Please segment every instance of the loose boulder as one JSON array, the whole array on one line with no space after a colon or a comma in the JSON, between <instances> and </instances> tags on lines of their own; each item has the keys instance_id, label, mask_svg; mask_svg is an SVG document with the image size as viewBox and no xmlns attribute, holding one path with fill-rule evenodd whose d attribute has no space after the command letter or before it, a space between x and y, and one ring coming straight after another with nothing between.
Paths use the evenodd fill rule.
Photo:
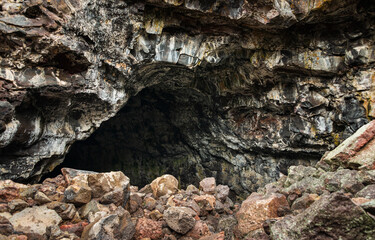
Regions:
<instances>
[{"instance_id":1,"label":"loose boulder","mask_svg":"<svg viewBox=\"0 0 375 240\"><path fill-rule=\"evenodd\" d=\"M271 235L272 239L285 240L318 239L327 239L327 235L331 239L375 239L375 220L368 215L361 207L357 206L346 196L343 193L337 192L332 194L323 196L315 202L305 211L295 216L290 215L272 225L271 226Z\"/></svg>"},{"instance_id":2,"label":"loose boulder","mask_svg":"<svg viewBox=\"0 0 375 240\"><path fill-rule=\"evenodd\" d=\"M20 212L14 214L9 220L13 226L15 231L34 234L45 235L47 227L54 226L58 225L62 220L60 216L53 210L49 209L45 206L37 206L25 209Z\"/></svg>"},{"instance_id":3,"label":"loose boulder","mask_svg":"<svg viewBox=\"0 0 375 240\"><path fill-rule=\"evenodd\" d=\"M195 211L189 208L185 207L169 207L164 213L164 218L169 227L175 231L179 233L184 234L191 230L194 226L196 222L195 218L193 217L196 215Z\"/></svg>"},{"instance_id":4,"label":"loose boulder","mask_svg":"<svg viewBox=\"0 0 375 240\"><path fill-rule=\"evenodd\" d=\"M372 149L375 149L375 119L369 123L363 126L332 151L326 153L318 164L324 168L334 170L341 166L345 168L358 169L369 169L367 170L375 169L375 151Z\"/></svg>"},{"instance_id":5,"label":"loose boulder","mask_svg":"<svg viewBox=\"0 0 375 240\"><path fill-rule=\"evenodd\" d=\"M242 203L241 207L237 213L236 216L238 223L238 231L239 237L244 236L253 231L257 229L261 228L265 220L270 219L277 219L280 215L279 211L289 207L288 203L285 196L281 194L274 193L267 195L262 195L258 193L253 193Z\"/></svg>"},{"instance_id":6,"label":"loose boulder","mask_svg":"<svg viewBox=\"0 0 375 240\"><path fill-rule=\"evenodd\" d=\"M167 174L160 177L159 177L152 181L151 186L153 195L157 198L166 195L171 195L177 192L178 190L178 180L173 176Z\"/></svg>"}]
</instances>

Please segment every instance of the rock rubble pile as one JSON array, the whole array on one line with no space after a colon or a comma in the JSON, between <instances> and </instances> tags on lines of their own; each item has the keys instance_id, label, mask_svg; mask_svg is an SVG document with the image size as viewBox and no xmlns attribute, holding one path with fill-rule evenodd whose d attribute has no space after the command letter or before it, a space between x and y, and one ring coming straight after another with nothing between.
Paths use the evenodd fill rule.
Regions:
<instances>
[{"instance_id":1,"label":"rock rubble pile","mask_svg":"<svg viewBox=\"0 0 375 240\"><path fill-rule=\"evenodd\" d=\"M289 168L287 176L283 176L276 182L269 184L248 196L241 204L233 201L230 188L224 185L217 185L215 178L204 178L198 186L189 185L186 189L180 189L178 180L173 175L162 175L141 189L130 185L130 180L121 172L99 173L66 168L62 169L62 175L44 180L42 184L26 185L7 180L0 182L0 239L22 240L27 239L75 239L122 239L126 240L135 239L193 240L244 239L278 239L282 240L313 239L375 239L375 174L372 142L374 138L373 129L375 125L375 120L360 129L335 150L325 155L316 166L293 166ZM351 156L363 156L362 160L356 157L356 165L348 165L351 159L340 157L349 151Z\"/></svg>"}]
</instances>

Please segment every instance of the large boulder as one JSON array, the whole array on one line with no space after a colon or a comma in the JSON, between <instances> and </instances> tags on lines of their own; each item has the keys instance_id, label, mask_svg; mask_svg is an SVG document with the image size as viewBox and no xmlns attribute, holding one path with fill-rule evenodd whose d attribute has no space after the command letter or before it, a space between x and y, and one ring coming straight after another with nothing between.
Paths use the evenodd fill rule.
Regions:
<instances>
[{"instance_id":1,"label":"large boulder","mask_svg":"<svg viewBox=\"0 0 375 240\"><path fill-rule=\"evenodd\" d=\"M336 148L332 151L326 153L322 158L319 163L319 165L325 168L332 169L336 169L341 166L346 168L357 169L375 169L375 120L359 128L353 135L348 138Z\"/></svg>"},{"instance_id":2,"label":"large boulder","mask_svg":"<svg viewBox=\"0 0 375 240\"><path fill-rule=\"evenodd\" d=\"M236 216L238 223L238 234L243 237L252 231L262 228L264 222L268 219L277 219L282 214L280 214L285 208L289 209L289 206L285 196L281 194L274 193L267 195L262 195L258 193L252 193L241 205L241 207L237 213Z\"/></svg>"},{"instance_id":3,"label":"large boulder","mask_svg":"<svg viewBox=\"0 0 375 240\"><path fill-rule=\"evenodd\" d=\"M130 195L130 182L129 178L119 171L108 172L104 173L99 173L88 171L77 170L68 168L63 168L62 171L66 180L69 185L66 189L64 194L67 201L70 202L80 204L86 204L93 198L95 198L106 204L114 203L117 205L125 205Z\"/></svg>"},{"instance_id":4,"label":"large boulder","mask_svg":"<svg viewBox=\"0 0 375 240\"><path fill-rule=\"evenodd\" d=\"M194 216L196 216L196 212L190 208L184 207L169 207L164 213L164 218L169 227L175 231L179 233L184 234L190 231L194 226L196 222Z\"/></svg>"},{"instance_id":5,"label":"large boulder","mask_svg":"<svg viewBox=\"0 0 375 240\"><path fill-rule=\"evenodd\" d=\"M152 181L151 186L154 197L158 198L159 197L166 195L171 195L177 192L178 190L178 181L174 176L167 174L160 177L159 177Z\"/></svg>"},{"instance_id":6,"label":"large boulder","mask_svg":"<svg viewBox=\"0 0 375 240\"><path fill-rule=\"evenodd\" d=\"M342 193L337 192L329 195L324 195L303 212L295 216L290 215L272 225L271 228L271 235L273 239L284 240L319 239L375 239L375 220L367 214L361 207L357 206L346 196Z\"/></svg>"},{"instance_id":7,"label":"large boulder","mask_svg":"<svg viewBox=\"0 0 375 240\"><path fill-rule=\"evenodd\" d=\"M46 233L46 229L51 226L55 226L59 224L63 219L53 210L49 209L45 206L36 206L31 208L27 208L20 212L14 214L9 220L13 226L15 231L43 235Z\"/></svg>"}]
</instances>

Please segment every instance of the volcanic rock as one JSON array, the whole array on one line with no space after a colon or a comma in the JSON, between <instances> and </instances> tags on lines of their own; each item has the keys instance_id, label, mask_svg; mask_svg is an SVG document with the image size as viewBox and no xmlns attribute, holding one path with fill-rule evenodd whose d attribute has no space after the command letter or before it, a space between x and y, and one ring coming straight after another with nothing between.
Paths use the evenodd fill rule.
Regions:
<instances>
[{"instance_id":1,"label":"volcanic rock","mask_svg":"<svg viewBox=\"0 0 375 240\"><path fill-rule=\"evenodd\" d=\"M195 225L196 221L194 217L196 214L192 209L184 207L169 207L164 213L164 218L169 227L175 231L179 233L184 234L191 230Z\"/></svg>"},{"instance_id":2,"label":"volcanic rock","mask_svg":"<svg viewBox=\"0 0 375 240\"><path fill-rule=\"evenodd\" d=\"M53 210L48 209L46 206L37 206L25 209L20 212L14 214L9 220L13 226L15 231L34 234L33 233L43 236L46 232L47 227L51 226L55 226L59 224L62 220L60 216Z\"/></svg>"},{"instance_id":3,"label":"volcanic rock","mask_svg":"<svg viewBox=\"0 0 375 240\"><path fill-rule=\"evenodd\" d=\"M288 216L272 225L271 226L271 237L274 239L286 240L303 239L318 239L330 236L335 239L345 238L346 239L372 239L375 231L375 220L368 215L366 213L361 207L357 206L347 197L343 194L338 192L330 195L324 195L318 200L313 203L306 211L294 216Z\"/></svg>"},{"instance_id":4,"label":"volcanic rock","mask_svg":"<svg viewBox=\"0 0 375 240\"><path fill-rule=\"evenodd\" d=\"M158 198L159 197L166 195L171 195L177 192L178 188L178 180L174 177L171 175L163 175L163 176L156 178L153 182L152 180L151 186L154 197Z\"/></svg>"}]
</instances>

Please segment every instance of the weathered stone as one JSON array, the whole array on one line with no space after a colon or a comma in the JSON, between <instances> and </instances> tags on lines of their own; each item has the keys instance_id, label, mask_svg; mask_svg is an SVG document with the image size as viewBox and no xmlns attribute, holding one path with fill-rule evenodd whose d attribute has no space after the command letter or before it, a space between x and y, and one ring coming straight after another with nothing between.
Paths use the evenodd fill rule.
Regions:
<instances>
[{"instance_id":1,"label":"weathered stone","mask_svg":"<svg viewBox=\"0 0 375 240\"><path fill-rule=\"evenodd\" d=\"M335 169L340 166L355 169L361 168L362 169L374 169L375 163L375 153L373 150L375 147L375 121L371 121L371 122L360 128L355 134L351 136L347 139L335 149L332 151L327 153L321 160L321 165L323 166L327 163L331 168Z\"/></svg>"},{"instance_id":2,"label":"weathered stone","mask_svg":"<svg viewBox=\"0 0 375 240\"><path fill-rule=\"evenodd\" d=\"M148 238L154 240L158 239L162 239L164 235L162 228L162 224L160 221L156 221L149 219L144 218L140 218L137 222L136 227L136 231L135 235L136 239L144 239Z\"/></svg>"},{"instance_id":3,"label":"weathered stone","mask_svg":"<svg viewBox=\"0 0 375 240\"><path fill-rule=\"evenodd\" d=\"M69 224L61 225L60 228L62 231L66 231L66 232L75 234L76 236L81 237L82 233L84 229L88 224L87 222L81 222L79 223L73 224Z\"/></svg>"},{"instance_id":4,"label":"weathered stone","mask_svg":"<svg viewBox=\"0 0 375 240\"><path fill-rule=\"evenodd\" d=\"M24 209L29 206L28 203L23 200L19 199L15 199L11 201L8 204L10 211L13 212L20 211Z\"/></svg>"},{"instance_id":5,"label":"weathered stone","mask_svg":"<svg viewBox=\"0 0 375 240\"><path fill-rule=\"evenodd\" d=\"M215 192L216 185L216 181L215 178L211 177L210 178L206 178L201 181L200 180L199 186L202 191L208 194L214 194Z\"/></svg>"},{"instance_id":6,"label":"weathered stone","mask_svg":"<svg viewBox=\"0 0 375 240\"><path fill-rule=\"evenodd\" d=\"M160 177L159 177L152 181L152 182L150 185L152 189L153 194L155 198L158 198L165 195L170 195L176 193L178 190L178 180L174 177L171 175L164 175Z\"/></svg>"},{"instance_id":7,"label":"weathered stone","mask_svg":"<svg viewBox=\"0 0 375 240\"><path fill-rule=\"evenodd\" d=\"M192 186L191 184L187 186L186 191L186 192L190 193L195 194L199 193L199 189L193 185Z\"/></svg>"},{"instance_id":8,"label":"weathered stone","mask_svg":"<svg viewBox=\"0 0 375 240\"><path fill-rule=\"evenodd\" d=\"M0 234L7 236L11 235L12 234L14 230L12 225L8 219L4 217L0 216Z\"/></svg>"},{"instance_id":9,"label":"weathered stone","mask_svg":"<svg viewBox=\"0 0 375 240\"><path fill-rule=\"evenodd\" d=\"M360 205L363 209L372 214L375 215L375 200L371 200L366 202L365 202Z\"/></svg>"},{"instance_id":10,"label":"weathered stone","mask_svg":"<svg viewBox=\"0 0 375 240\"><path fill-rule=\"evenodd\" d=\"M91 200L91 201L80 208L79 210L81 217L87 219L90 213L96 214L95 213L99 211L100 211L101 208L99 203L95 200Z\"/></svg>"},{"instance_id":11,"label":"weathered stone","mask_svg":"<svg viewBox=\"0 0 375 240\"><path fill-rule=\"evenodd\" d=\"M271 237L275 239L286 239L290 240L297 239L317 239L329 236L335 239L345 238L346 239L372 239L374 235L375 224L375 220L370 217L360 207L355 205L350 199L341 193L334 193L332 194L323 196L312 204L308 209L308 211L303 212L295 216L288 216L272 225L271 226Z\"/></svg>"},{"instance_id":12,"label":"weathered stone","mask_svg":"<svg viewBox=\"0 0 375 240\"><path fill-rule=\"evenodd\" d=\"M112 239L117 239L117 232L120 222L119 217L115 215L110 215L105 217L104 217L93 223L86 226L84 229L82 234L81 239L88 240Z\"/></svg>"},{"instance_id":13,"label":"weathered stone","mask_svg":"<svg viewBox=\"0 0 375 240\"><path fill-rule=\"evenodd\" d=\"M228 186L224 185L218 185L216 188L216 195L215 193L216 198L217 198L222 201L225 201L226 199L229 195L230 190Z\"/></svg>"},{"instance_id":14,"label":"weathered stone","mask_svg":"<svg viewBox=\"0 0 375 240\"><path fill-rule=\"evenodd\" d=\"M234 236L234 232L236 228L237 222L236 218L233 216L222 216L224 217L220 218L217 228L218 231L222 231L225 233L225 237L228 238L233 238Z\"/></svg>"},{"instance_id":15,"label":"weathered stone","mask_svg":"<svg viewBox=\"0 0 375 240\"><path fill-rule=\"evenodd\" d=\"M103 196L105 194L113 191L117 188L122 189L123 193L124 191L124 196L122 196L122 201L126 201L125 196L129 194L129 189L130 185L129 182L129 178L125 176L122 172L118 171L119 172L100 173L96 173L88 174L88 184L91 189L92 189L94 198Z\"/></svg>"},{"instance_id":16,"label":"weathered stone","mask_svg":"<svg viewBox=\"0 0 375 240\"><path fill-rule=\"evenodd\" d=\"M123 188L118 187L114 189L114 190L104 194L100 199L99 202L104 204L108 204L113 203L116 205L121 206L123 206L125 201L125 192Z\"/></svg>"},{"instance_id":17,"label":"weathered stone","mask_svg":"<svg viewBox=\"0 0 375 240\"><path fill-rule=\"evenodd\" d=\"M373 185L369 185L362 189L361 191L357 192L355 196L357 197L361 197L371 199L375 199L375 184L371 184Z\"/></svg>"},{"instance_id":18,"label":"weathered stone","mask_svg":"<svg viewBox=\"0 0 375 240\"><path fill-rule=\"evenodd\" d=\"M371 201L370 199L360 197L358 198L351 198L351 201L358 206L360 206L360 205L365 203Z\"/></svg>"},{"instance_id":19,"label":"weathered stone","mask_svg":"<svg viewBox=\"0 0 375 240\"><path fill-rule=\"evenodd\" d=\"M202 196L197 196L192 199L199 205L200 210L205 211L211 211L215 209L216 203L216 199L214 196L210 195L200 195Z\"/></svg>"},{"instance_id":20,"label":"weathered stone","mask_svg":"<svg viewBox=\"0 0 375 240\"><path fill-rule=\"evenodd\" d=\"M73 204L63 203L55 201L53 202L51 202L46 205L47 207L48 208L56 211L63 220L72 220L75 216L77 212L75 207Z\"/></svg>"},{"instance_id":21,"label":"weathered stone","mask_svg":"<svg viewBox=\"0 0 375 240\"><path fill-rule=\"evenodd\" d=\"M67 187L64 193L64 194L66 201L71 203L78 204L84 204L90 202L92 196L92 192L91 188L83 185L74 184Z\"/></svg>"},{"instance_id":22,"label":"weathered stone","mask_svg":"<svg viewBox=\"0 0 375 240\"><path fill-rule=\"evenodd\" d=\"M291 207L291 210L296 210L305 209L307 208L313 203L320 198L319 197L317 194L304 194L303 196L299 198L294 201Z\"/></svg>"},{"instance_id":23,"label":"weathered stone","mask_svg":"<svg viewBox=\"0 0 375 240\"><path fill-rule=\"evenodd\" d=\"M164 218L169 227L175 231L179 233L184 234L191 230L194 226L196 222L195 218L196 214L192 209L184 207L171 207L164 211Z\"/></svg>"},{"instance_id":24,"label":"weathered stone","mask_svg":"<svg viewBox=\"0 0 375 240\"><path fill-rule=\"evenodd\" d=\"M197 221L192 229L188 232L187 232L185 236L187 237L191 237L193 239L199 239L203 237L211 235L212 233L209 228L207 224L202 221L198 220L200 221Z\"/></svg>"},{"instance_id":25,"label":"weathered stone","mask_svg":"<svg viewBox=\"0 0 375 240\"><path fill-rule=\"evenodd\" d=\"M124 213L120 221L119 232L119 236L120 236L122 240L129 240L133 239L133 237L136 231L135 226L135 225L132 220L131 217L130 213L128 211L124 211Z\"/></svg>"},{"instance_id":26,"label":"weathered stone","mask_svg":"<svg viewBox=\"0 0 375 240\"><path fill-rule=\"evenodd\" d=\"M59 224L62 220L60 216L53 210L48 209L46 206L35 206L37 207L27 208L20 212L14 214L9 220L13 226L15 231L19 231L25 233L32 233L42 235L46 234L46 228L50 226L55 226Z\"/></svg>"},{"instance_id":27,"label":"weathered stone","mask_svg":"<svg viewBox=\"0 0 375 240\"><path fill-rule=\"evenodd\" d=\"M250 232L262 227L264 221L268 219L272 219L280 217L279 210L285 208L289 208L289 206L285 196L284 195L272 193L273 194L263 196L263 195L257 193L253 193L243 202L242 202L240 210L237 212L236 216L238 223L238 232L240 236L244 236Z\"/></svg>"},{"instance_id":28,"label":"weathered stone","mask_svg":"<svg viewBox=\"0 0 375 240\"><path fill-rule=\"evenodd\" d=\"M46 203L51 202L51 199L49 198L43 193L39 191L37 192L36 193L34 197L35 201L41 204L45 204Z\"/></svg>"},{"instance_id":29,"label":"weathered stone","mask_svg":"<svg viewBox=\"0 0 375 240\"><path fill-rule=\"evenodd\" d=\"M134 194L131 193L129 198L128 205L128 209L130 213L132 213L136 212L141 205L142 203L142 198L137 194L136 193Z\"/></svg>"},{"instance_id":30,"label":"weathered stone","mask_svg":"<svg viewBox=\"0 0 375 240\"><path fill-rule=\"evenodd\" d=\"M218 233L217 233L210 235L200 238L200 240L223 240L225 239L225 235L224 232L220 232Z\"/></svg>"},{"instance_id":31,"label":"weathered stone","mask_svg":"<svg viewBox=\"0 0 375 240\"><path fill-rule=\"evenodd\" d=\"M163 218L163 214L158 210L152 210L154 211L150 212L149 217L154 220L158 220L162 218Z\"/></svg>"},{"instance_id":32,"label":"weathered stone","mask_svg":"<svg viewBox=\"0 0 375 240\"><path fill-rule=\"evenodd\" d=\"M143 206L150 211L154 210L156 206L157 202L154 198L150 197L145 197L144 200Z\"/></svg>"}]
</instances>

